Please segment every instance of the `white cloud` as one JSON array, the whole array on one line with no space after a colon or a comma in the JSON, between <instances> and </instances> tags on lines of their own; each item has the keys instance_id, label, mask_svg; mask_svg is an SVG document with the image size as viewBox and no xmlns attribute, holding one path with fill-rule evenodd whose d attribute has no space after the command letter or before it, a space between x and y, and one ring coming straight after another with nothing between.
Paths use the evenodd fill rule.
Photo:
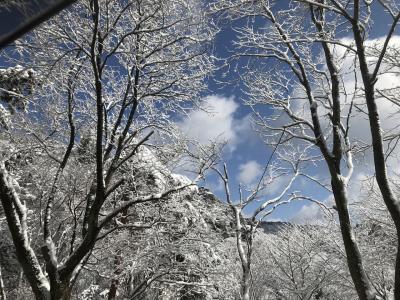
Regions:
<instances>
[{"instance_id":1,"label":"white cloud","mask_svg":"<svg viewBox=\"0 0 400 300\"><path fill-rule=\"evenodd\" d=\"M251 128L249 114L237 119L235 115L240 105L235 101L233 97L226 97L218 95L211 95L204 98L202 103L201 108L192 111L182 120L177 124L187 138L198 142L203 145L207 145L211 142L227 142L227 146L224 155L230 157L239 143L254 143L256 136ZM174 171L182 173L190 177L189 172L196 168L196 162L189 160L179 169ZM223 190L223 185L218 180L214 182L210 180L206 185L212 190L216 192ZM235 155L240 155L240 153L235 153Z\"/></svg>"},{"instance_id":2,"label":"white cloud","mask_svg":"<svg viewBox=\"0 0 400 300\"><path fill-rule=\"evenodd\" d=\"M291 173L290 175L286 175L277 177L273 179L274 180L268 182L268 186L266 190L267 193L265 194L268 195L270 197L275 197L282 193L282 192L288 185L293 176Z\"/></svg>"},{"instance_id":3,"label":"white cloud","mask_svg":"<svg viewBox=\"0 0 400 300\"><path fill-rule=\"evenodd\" d=\"M304 205L296 214L290 221L296 223L301 224L306 224L304 223L310 224L322 221L324 218L324 213L319 205L312 203L313 204Z\"/></svg>"},{"instance_id":4,"label":"white cloud","mask_svg":"<svg viewBox=\"0 0 400 300\"><path fill-rule=\"evenodd\" d=\"M179 124L186 136L203 144L207 144L211 141L227 141L232 148L238 141L237 133L235 127L235 121L234 114L239 106L233 99L232 97L225 97L216 95L212 95L205 98L203 108L192 112Z\"/></svg>"},{"instance_id":5,"label":"white cloud","mask_svg":"<svg viewBox=\"0 0 400 300\"><path fill-rule=\"evenodd\" d=\"M301 224L312 224L319 223L331 220L332 218L336 218L336 212L331 209L330 212L317 203L308 201L302 201L304 204L289 221L294 223ZM335 202L332 194L322 199L316 199L323 203L327 208L331 208L335 206Z\"/></svg>"},{"instance_id":6,"label":"white cloud","mask_svg":"<svg viewBox=\"0 0 400 300\"><path fill-rule=\"evenodd\" d=\"M218 178L212 178L212 180L207 180L205 183L205 187L211 191L215 193L218 193L219 195L225 196L224 184L222 180L221 179L217 177Z\"/></svg>"},{"instance_id":7,"label":"white cloud","mask_svg":"<svg viewBox=\"0 0 400 300\"><path fill-rule=\"evenodd\" d=\"M237 178L238 181L246 185L250 185L255 182L260 175L261 175L263 170L261 165L255 161L251 160L243 164L239 165L239 172Z\"/></svg>"}]
</instances>

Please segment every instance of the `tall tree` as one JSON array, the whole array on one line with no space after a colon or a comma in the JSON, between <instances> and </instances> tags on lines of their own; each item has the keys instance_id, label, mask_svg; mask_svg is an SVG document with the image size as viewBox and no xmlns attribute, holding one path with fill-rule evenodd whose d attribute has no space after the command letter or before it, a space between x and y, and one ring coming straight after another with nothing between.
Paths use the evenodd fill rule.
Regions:
<instances>
[{"instance_id":1,"label":"tall tree","mask_svg":"<svg viewBox=\"0 0 400 300\"><path fill-rule=\"evenodd\" d=\"M339 18L347 24L351 31L354 41L351 45L358 62L358 70L360 73L363 89L363 96L365 100L367 108L373 153L376 179L384 201L395 225L397 233L397 251L394 295L396 300L400 298L400 200L396 197L388 177L388 170L381 122L378 107L377 99L382 98L377 91L377 82L379 78L385 71L384 62L390 48L391 41L396 32L400 19L400 9L397 1L379 1L375 3L367 1L363 2L358 0L354 0L348 5L342 1L320 1L316 4L311 1L299 1L309 4L312 11L318 11L318 15L327 16L320 20L320 23L316 23L322 35L327 35L326 22L326 18ZM385 34L381 45L375 51L373 59L369 50L368 41L368 26L371 26L372 18L372 9L377 10L382 10L386 19L390 22L389 28ZM338 41L338 36L332 36L326 44L328 45Z\"/></svg>"},{"instance_id":2,"label":"tall tree","mask_svg":"<svg viewBox=\"0 0 400 300\"><path fill-rule=\"evenodd\" d=\"M373 73L369 72L365 51L366 33L370 12L370 1L363 4L366 13L361 12L360 1L306 1L277 2L271 1L223 1L215 4L216 9L228 12L227 16L235 22L244 18L248 20L236 27L237 39L234 43L236 47L236 57L248 59L244 67L246 74L242 76L245 83L248 97L248 103L254 109L256 122L262 129L265 141L274 146L283 134L282 144L296 140L305 147L309 147L310 153L319 156L324 161L330 178L330 187L323 185L324 189L332 190L334 197L347 257L348 266L357 292L360 299L375 299L375 292L363 265L362 255L356 240L348 206L348 185L354 169L353 160L354 145L350 133L351 122L359 99L357 80L354 87L349 89L345 84L349 70L342 68L345 58L356 57L359 62L350 72L357 72L359 66L363 80L373 138L373 145L377 176L385 193L389 210L393 212L393 219L397 221L398 202L390 195L384 165L383 145L376 105L369 94L373 93L372 87L388 42L393 33L398 20L396 8L382 2L386 10L392 11L393 23ZM341 32L353 31L357 49L339 39ZM310 170L308 178L320 185L321 181ZM344 55L338 56L337 47L345 48ZM324 169L323 164L318 164L319 168ZM263 106L269 106L267 112Z\"/></svg>"},{"instance_id":3,"label":"tall tree","mask_svg":"<svg viewBox=\"0 0 400 300\"><path fill-rule=\"evenodd\" d=\"M308 156L307 151L303 151L294 147L290 147L287 143L285 149L278 150L279 142L270 155L268 160L262 173L254 184L246 186L239 185L239 195L237 201L231 193L232 188L226 163L221 171L216 165L210 167L216 171L223 184L225 193L225 200L231 211L234 224L236 244L236 248L241 266L240 297L244 300L251 300L253 280L252 277L253 261L253 252L257 251L254 241L262 223L278 208L282 206L298 200L307 200L322 206L325 209L329 210L324 204L310 197L304 196L302 192L294 189L295 183L298 178L306 175L301 170L307 166L314 163L314 157ZM275 185L279 187L275 193L270 193L270 188ZM286 182L281 185L279 182L284 177Z\"/></svg>"},{"instance_id":4,"label":"tall tree","mask_svg":"<svg viewBox=\"0 0 400 300\"><path fill-rule=\"evenodd\" d=\"M134 204L162 199L187 187L163 185L162 192L154 194L134 194L128 199L121 199L121 190L125 184L123 168L138 153L138 148L148 141L154 132L171 140L175 135L169 120L190 108L190 103L196 100L204 86L203 79L214 69L209 53L213 33L200 1L111 1L94 0L79 2L33 32L24 40L17 43L16 52L9 57L11 62L17 59L26 66L31 65L38 74L39 82L25 114L14 115L12 129L4 133L3 138L13 145L15 154L19 154L19 159L15 160L16 155L3 156L0 166L0 197L21 267L37 299L69 299L73 285L99 239L116 231L121 224L110 222ZM42 269L40 256L30 237L33 223L43 238L42 254L46 271ZM33 220L29 205L37 211L38 219Z\"/></svg>"}]
</instances>

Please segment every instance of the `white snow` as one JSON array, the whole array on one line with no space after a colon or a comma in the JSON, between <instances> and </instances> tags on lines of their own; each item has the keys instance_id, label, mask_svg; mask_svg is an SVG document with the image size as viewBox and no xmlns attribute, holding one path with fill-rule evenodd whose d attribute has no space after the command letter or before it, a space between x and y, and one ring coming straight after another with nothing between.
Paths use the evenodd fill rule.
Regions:
<instances>
[{"instance_id":1,"label":"white snow","mask_svg":"<svg viewBox=\"0 0 400 300\"><path fill-rule=\"evenodd\" d=\"M173 185L178 186L188 186L187 189L189 189L191 192L196 193L198 192L198 186L191 183L193 182L186 176L180 174L173 173L172 172L171 177L173 181Z\"/></svg>"}]
</instances>

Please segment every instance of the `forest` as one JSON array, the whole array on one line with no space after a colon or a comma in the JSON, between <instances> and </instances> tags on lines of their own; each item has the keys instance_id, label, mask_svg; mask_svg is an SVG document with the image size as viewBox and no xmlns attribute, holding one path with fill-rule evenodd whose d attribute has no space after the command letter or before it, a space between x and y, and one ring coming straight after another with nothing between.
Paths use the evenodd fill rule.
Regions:
<instances>
[{"instance_id":1,"label":"forest","mask_svg":"<svg viewBox=\"0 0 400 300\"><path fill-rule=\"evenodd\" d=\"M0 300L134 299L139 300L270 300L400 300L400 25L400 0L77 0L41 22L0 50ZM56 0L0 0L0 17L25 20Z\"/></svg>"}]
</instances>

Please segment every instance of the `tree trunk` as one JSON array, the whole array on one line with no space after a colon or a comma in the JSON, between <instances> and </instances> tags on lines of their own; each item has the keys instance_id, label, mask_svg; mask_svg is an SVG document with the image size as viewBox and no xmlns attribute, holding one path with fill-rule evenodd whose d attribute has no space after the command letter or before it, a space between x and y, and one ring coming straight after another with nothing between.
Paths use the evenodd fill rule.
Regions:
<instances>
[{"instance_id":1,"label":"tree trunk","mask_svg":"<svg viewBox=\"0 0 400 300\"><path fill-rule=\"evenodd\" d=\"M1 265L0 267L0 300L6 300L6 296L5 289L2 276L1 269Z\"/></svg>"},{"instance_id":2,"label":"tree trunk","mask_svg":"<svg viewBox=\"0 0 400 300\"><path fill-rule=\"evenodd\" d=\"M375 95L375 85L377 78L372 78L376 75L371 75L369 68L365 51L363 35L358 23L353 24L353 32L357 48L357 53L360 65L360 69L365 92L365 97L367 105L370 127L373 151L376 179L384 201L387 208L395 224L397 235L397 253L395 271L394 296L396 300L400 298L400 215L400 201L396 199L390 186L387 174L387 170L383 144L382 131L380 123L379 113L376 102Z\"/></svg>"},{"instance_id":3,"label":"tree trunk","mask_svg":"<svg viewBox=\"0 0 400 300\"><path fill-rule=\"evenodd\" d=\"M12 180L7 171L3 162L0 163L0 199L15 248L17 258L37 300L46 300L50 298L49 291L49 284L43 273L38 259L29 242L26 220L27 219L25 206L21 202L13 185Z\"/></svg>"},{"instance_id":4,"label":"tree trunk","mask_svg":"<svg viewBox=\"0 0 400 300\"><path fill-rule=\"evenodd\" d=\"M108 296L108 300L112 300L116 299L118 284L119 284L119 280L117 278L113 278L111 282L110 290L109 291Z\"/></svg>"},{"instance_id":5,"label":"tree trunk","mask_svg":"<svg viewBox=\"0 0 400 300\"><path fill-rule=\"evenodd\" d=\"M242 281L241 288L241 299L244 300L250 300L250 293L251 275L249 266L245 266L247 267L243 267Z\"/></svg>"},{"instance_id":6,"label":"tree trunk","mask_svg":"<svg viewBox=\"0 0 400 300\"><path fill-rule=\"evenodd\" d=\"M108 295L108 300L115 300L117 295L117 291L119 283L119 276L122 272L121 263L122 265L122 255L121 250L118 250L116 254L115 253L114 264L114 269L115 267L114 273L114 277L111 281L110 289ZM120 221L123 225L128 223L128 208L127 208L122 211L121 219L120 217ZM127 201L129 196L125 195L123 200Z\"/></svg>"},{"instance_id":7,"label":"tree trunk","mask_svg":"<svg viewBox=\"0 0 400 300\"><path fill-rule=\"evenodd\" d=\"M395 198L389 183L387 176L386 164L385 160L379 115L375 99L374 90L372 86L365 90L368 110L368 112L371 132L376 179L384 201L387 208L396 227L397 239L397 251L395 271L394 294L396 300L400 298L400 202Z\"/></svg>"},{"instance_id":8,"label":"tree trunk","mask_svg":"<svg viewBox=\"0 0 400 300\"><path fill-rule=\"evenodd\" d=\"M361 254L358 247L350 220L348 206L347 189L339 174L333 177L331 182L334 196L339 218L341 232L345 248L348 267L358 295L360 300L371 300L375 299L375 294L373 290L363 266Z\"/></svg>"},{"instance_id":9,"label":"tree trunk","mask_svg":"<svg viewBox=\"0 0 400 300\"><path fill-rule=\"evenodd\" d=\"M56 288L51 288L51 300L68 300L72 299L71 293L72 291L72 287L68 284L61 284Z\"/></svg>"},{"instance_id":10,"label":"tree trunk","mask_svg":"<svg viewBox=\"0 0 400 300\"><path fill-rule=\"evenodd\" d=\"M119 252L115 255L114 262L114 268L115 268L114 272L114 276L111 281L111 283L108 295L108 300L115 300L117 295L117 291L119 283L119 278L118 278L122 271L120 264L121 266L122 257L120 251L117 251Z\"/></svg>"},{"instance_id":11,"label":"tree trunk","mask_svg":"<svg viewBox=\"0 0 400 300\"><path fill-rule=\"evenodd\" d=\"M362 259L354 234L350 219L348 208L348 202L347 189L345 181L341 174L341 162L344 151L342 143L342 136L340 131L341 119L340 82L338 74L338 69L334 60L334 56L328 43L322 42L322 45L331 79L332 87L331 93L333 106L332 122L333 128L333 149L331 155L326 154L322 142L320 147L330 170L332 188L338 213L342 238L344 243L348 267L359 298L365 300L375 299L375 293L363 266ZM315 11L311 8L313 21L320 34L323 36L325 35L325 29L323 25L325 21L325 17L324 10ZM323 134L319 129L316 133L316 138Z\"/></svg>"}]
</instances>

